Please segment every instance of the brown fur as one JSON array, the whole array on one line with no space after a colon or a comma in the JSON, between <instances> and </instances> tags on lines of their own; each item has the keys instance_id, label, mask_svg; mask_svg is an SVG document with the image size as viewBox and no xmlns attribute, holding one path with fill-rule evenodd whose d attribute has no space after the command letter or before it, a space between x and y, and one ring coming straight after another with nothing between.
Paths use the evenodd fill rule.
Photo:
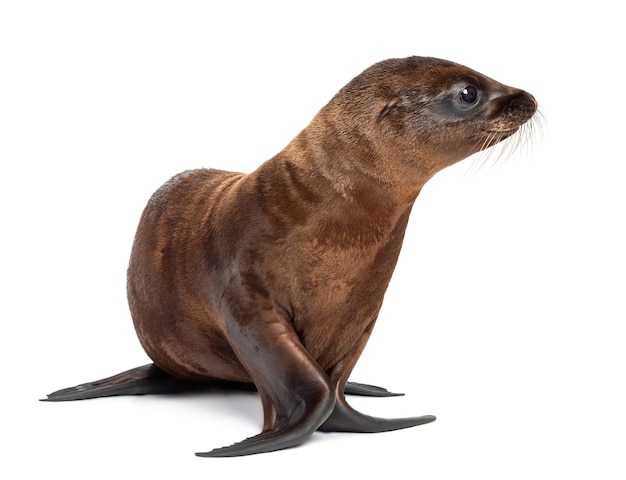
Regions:
<instances>
[{"instance_id":1,"label":"brown fur","mask_svg":"<svg viewBox=\"0 0 626 480\"><path fill-rule=\"evenodd\" d=\"M537 104L529 94L503 85L457 64L435 59L414 57L384 61L371 67L346 85L284 150L248 175L212 170L187 171L173 178L155 193L143 213L135 239L128 272L128 296L135 326L141 343L156 365L176 378L203 383L218 379L254 383L260 392L265 416L263 433L234 446L214 451L207 455L238 455L284 448L301 442L316 429L363 431L379 431L426 423L435 417L393 420L374 419L354 412L345 401L342 390L369 337L398 257L411 208L422 187L435 173L484 148L487 137L506 138L533 115ZM465 105L458 94L469 83L480 91L479 104Z\"/></svg>"}]
</instances>

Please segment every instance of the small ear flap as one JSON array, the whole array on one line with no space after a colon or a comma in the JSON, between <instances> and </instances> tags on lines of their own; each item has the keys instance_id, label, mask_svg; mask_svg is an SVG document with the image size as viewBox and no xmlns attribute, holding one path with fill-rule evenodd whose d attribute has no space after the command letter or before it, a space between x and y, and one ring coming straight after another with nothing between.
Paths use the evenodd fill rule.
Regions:
<instances>
[{"instance_id":1,"label":"small ear flap","mask_svg":"<svg viewBox=\"0 0 626 480\"><path fill-rule=\"evenodd\" d=\"M381 121L389 112L398 106L397 100L392 100L385 106L379 114L376 120L377 123Z\"/></svg>"}]
</instances>

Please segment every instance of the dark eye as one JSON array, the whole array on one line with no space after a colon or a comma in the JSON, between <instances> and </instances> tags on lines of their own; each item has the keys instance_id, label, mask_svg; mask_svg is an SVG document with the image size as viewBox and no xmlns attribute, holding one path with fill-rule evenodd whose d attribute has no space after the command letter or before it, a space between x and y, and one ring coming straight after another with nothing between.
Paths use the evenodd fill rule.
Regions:
<instances>
[{"instance_id":1,"label":"dark eye","mask_svg":"<svg viewBox=\"0 0 626 480\"><path fill-rule=\"evenodd\" d=\"M478 97L478 92L477 88L472 85L469 85L462 89L460 93L460 98L463 102L467 104L471 104L475 103Z\"/></svg>"}]
</instances>

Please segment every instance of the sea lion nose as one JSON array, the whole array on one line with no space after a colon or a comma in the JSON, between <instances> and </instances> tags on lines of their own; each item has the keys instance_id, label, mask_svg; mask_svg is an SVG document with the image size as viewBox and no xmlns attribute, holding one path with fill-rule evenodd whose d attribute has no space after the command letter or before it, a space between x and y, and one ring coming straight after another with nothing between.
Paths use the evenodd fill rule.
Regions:
<instances>
[{"instance_id":1,"label":"sea lion nose","mask_svg":"<svg viewBox=\"0 0 626 480\"><path fill-rule=\"evenodd\" d=\"M538 107L538 103L534 97L527 92L521 90L511 98L508 105L505 110L506 113L512 113L528 119L535 113Z\"/></svg>"},{"instance_id":2,"label":"sea lion nose","mask_svg":"<svg viewBox=\"0 0 626 480\"><path fill-rule=\"evenodd\" d=\"M537 109L538 103L534 97L534 96L527 92L521 91L519 95L512 99L510 103L510 108L517 109L526 109L531 108L533 111Z\"/></svg>"}]
</instances>

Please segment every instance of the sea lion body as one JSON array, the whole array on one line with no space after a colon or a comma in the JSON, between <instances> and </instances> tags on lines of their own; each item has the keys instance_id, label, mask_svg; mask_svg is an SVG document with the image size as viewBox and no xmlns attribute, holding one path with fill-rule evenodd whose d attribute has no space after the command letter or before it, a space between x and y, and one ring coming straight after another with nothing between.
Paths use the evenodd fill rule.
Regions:
<instances>
[{"instance_id":1,"label":"sea lion body","mask_svg":"<svg viewBox=\"0 0 626 480\"><path fill-rule=\"evenodd\" d=\"M534 98L524 91L508 87L457 64L432 58L415 57L383 61L369 68L340 91L284 150L249 174L210 170L187 171L174 177L153 195L141 216L128 269L128 300L140 342L155 364L148 375L144 369L83 387L81 398L122 393L149 393L163 387L134 390L137 378L149 385L156 368L183 382L204 384L219 380L255 384L264 406L264 432L238 444L200 455L227 456L264 452L300 444L316 429L350 431L382 431L429 423L433 416L385 420L362 415L348 406L343 393L352 387L346 382L372 331L400 251L411 208L424 183L438 171L513 134L537 110ZM50 395L49 400L75 399L72 388ZM376 386L364 391L377 395Z\"/></svg>"},{"instance_id":2,"label":"sea lion body","mask_svg":"<svg viewBox=\"0 0 626 480\"><path fill-rule=\"evenodd\" d=\"M128 293L134 321L142 346L157 365L172 375L192 381L217 379L249 382L253 380L236 353L240 328L235 317L245 311L247 320L254 323L257 312L271 312L293 327L304 348L324 371L329 371L351 351L378 314L384 293L396 262L411 205L407 204L388 217L389 206L360 205L337 194L316 194L311 183L305 185L287 177L279 192L289 192L287 198L278 198L264 180L276 178L274 164L245 177L209 169L186 172L174 178L156 193L142 216L129 267ZM376 217L376 207L385 218L385 225L373 228L367 220ZM334 218L327 215L333 208L337 213ZM325 214L306 214L308 209Z\"/></svg>"}]
</instances>

